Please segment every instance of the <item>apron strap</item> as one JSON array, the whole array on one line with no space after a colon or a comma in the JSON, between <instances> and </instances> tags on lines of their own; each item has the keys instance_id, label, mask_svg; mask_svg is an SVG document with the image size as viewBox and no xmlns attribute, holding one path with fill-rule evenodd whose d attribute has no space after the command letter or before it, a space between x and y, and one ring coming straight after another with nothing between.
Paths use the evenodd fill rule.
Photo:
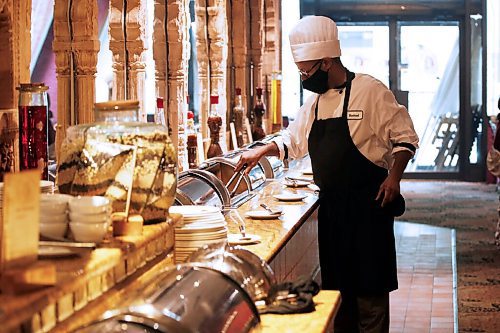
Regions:
<instances>
[{"instance_id":1,"label":"apron strap","mask_svg":"<svg viewBox=\"0 0 500 333\"><path fill-rule=\"evenodd\" d=\"M345 84L346 84L346 88L344 100L342 118L347 118L347 113L350 95L352 79L353 80L355 76L355 74L346 69L347 80ZM316 121L318 117L318 108L320 95L317 96L316 103L314 113L314 120Z\"/></svg>"},{"instance_id":2,"label":"apron strap","mask_svg":"<svg viewBox=\"0 0 500 333\"><path fill-rule=\"evenodd\" d=\"M352 82L353 78L354 80L355 74L346 69L347 80L346 83L346 88L344 100L342 118L347 119L347 115L349 102L351 89Z\"/></svg>"}]
</instances>

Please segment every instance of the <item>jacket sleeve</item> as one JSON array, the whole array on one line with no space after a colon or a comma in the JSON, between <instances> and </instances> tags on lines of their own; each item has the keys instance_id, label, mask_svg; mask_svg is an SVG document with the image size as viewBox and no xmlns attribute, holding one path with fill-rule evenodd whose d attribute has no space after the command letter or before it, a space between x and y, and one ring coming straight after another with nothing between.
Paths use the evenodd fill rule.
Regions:
<instances>
[{"instance_id":1,"label":"jacket sleeve","mask_svg":"<svg viewBox=\"0 0 500 333\"><path fill-rule=\"evenodd\" d=\"M285 159L285 151L287 151L288 155L287 157L293 159L304 157L308 152L308 138L311 126L314 119L314 106L316 105L317 95L314 94L301 106L297 113L295 120L290 123L287 129L281 130L281 135L273 139L273 140L278 146L280 153L280 159Z\"/></svg>"},{"instance_id":2,"label":"jacket sleeve","mask_svg":"<svg viewBox=\"0 0 500 333\"><path fill-rule=\"evenodd\" d=\"M385 87L380 95L379 95L376 103L378 112L375 118L378 123L373 126L379 129L377 135L389 141L392 148L392 154L401 151L408 151L414 155L419 145L419 138L414 128L412 120L405 106L399 104L396 100L392 92Z\"/></svg>"}]
</instances>

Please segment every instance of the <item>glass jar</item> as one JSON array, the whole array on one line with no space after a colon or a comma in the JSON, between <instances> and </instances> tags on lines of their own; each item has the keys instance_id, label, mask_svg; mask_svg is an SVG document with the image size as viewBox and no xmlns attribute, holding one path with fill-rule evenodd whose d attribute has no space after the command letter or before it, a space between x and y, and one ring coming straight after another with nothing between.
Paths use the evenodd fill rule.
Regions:
<instances>
[{"instance_id":1,"label":"glass jar","mask_svg":"<svg viewBox=\"0 0 500 333\"><path fill-rule=\"evenodd\" d=\"M41 83L25 83L16 88L19 90L19 101L18 105L19 115L19 144L20 170L34 169L38 168L41 172L41 178L47 180L48 178L48 104L47 93L48 87Z\"/></svg>"},{"instance_id":2,"label":"glass jar","mask_svg":"<svg viewBox=\"0 0 500 333\"><path fill-rule=\"evenodd\" d=\"M164 221L175 198L177 178L177 157L175 149L169 138L168 129L162 125L138 122L138 101L111 101L95 104L95 123L79 125L68 128L66 137L61 147L61 156L58 162L57 183L60 192L75 195L104 195L113 201L113 212L126 212L127 203L130 199L129 214L141 214L146 224Z\"/></svg>"}]
</instances>

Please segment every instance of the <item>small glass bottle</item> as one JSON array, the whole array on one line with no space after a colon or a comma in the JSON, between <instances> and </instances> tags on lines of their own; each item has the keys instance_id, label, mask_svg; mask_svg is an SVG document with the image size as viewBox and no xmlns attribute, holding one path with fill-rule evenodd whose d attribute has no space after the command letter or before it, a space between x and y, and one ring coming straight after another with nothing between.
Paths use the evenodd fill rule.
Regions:
<instances>
[{"instance_id":1,"label":"small glass bottle","mask_svg":"<svg viewBox=\"0 0 500 333\"><path fill-rule=\"evenodd\" d=\"M187 114L186 130L187 132L187 146L188 164L190 169L197 167L197 133L194 124L194 115L193 111L189 110Z\"/></svg>"},{"instance_id":2,"label":"small glass bottle","mask_svg":"<svg viewBox=\"0 0 500 333\"><path fill-rule=\"evenodd\" d=\"M156 124L167 126L166 122L165 121L164 106L164 102L163 98L159 97L156 100L156 111L154 119Z\"/></svg>"},{"instance_id":3,"label":"small glass bottle","mask_svg":"<svg viewBox=\"0 0 500 333\"><path fill-rule=\"evenodd\" d=\"M19 101L18 105L19 115L19 142L20 170L33 169L39 169L41 172L41 179L48 180L48 104L47 93L48 87L41 83L25 83L16 88L19 90Z\"/></svg>"},{"instance_id":4,"label":"small glass bottle","mask_svg":"<svg viewBox=\"0 0 500 333\"><path fill-rule=\"evenodd\" d=\"M234 115L234 120L235 126L236 136L238 147L242 147L244 144L244 132L245 130L244 125L245 109L243 105L241 93L241 88L235 88L235 105L233 109Z\"/></svg>"},{"instance_id":5,"label":"small glass bottle","mask_svg":"<svg viewBox=\"0 0 500 333\"><path fill-rule=\"evenodd\" d=\"M266 107L263 100L262 92L262 88L256 88L256 92L255 101L253 109L254 122L252 128L252 134L253 140L259 140L265 137L265 132L263 128L263 117L266 111Z\"/></svg>"},{"instance_id":6,"label":"small glass bottle","mask_svg":"<svg viewBox=\"0 0 500 333\"><path fill-rule=\"evenodd\" d=\"M221 147L219 143L220 134L220 130L222 125L222 119L218 111L219 96L210 96L210 111L209 116L207 121L210 132L210 136L211 140L207 155L208 158L219 156L223 154Z\"/></svg>"}]
</instances>

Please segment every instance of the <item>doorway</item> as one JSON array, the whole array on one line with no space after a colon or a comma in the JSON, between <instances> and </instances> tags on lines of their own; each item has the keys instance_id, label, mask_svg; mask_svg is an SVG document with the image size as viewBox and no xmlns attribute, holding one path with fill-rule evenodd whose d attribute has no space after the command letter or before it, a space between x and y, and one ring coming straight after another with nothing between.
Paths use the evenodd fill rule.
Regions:
<instances>
[{"instance_id":1,"label":"doorway","mask_svg":"<svg viewBox=\"0 0 500 333\"><path fill-rule=\"evenodd\" d=\"M385 22L352 22L346 23L338 22L339 36L342 46L342 60L345 66L352 71L369 74L378 79L393 91L399 103L407 107L420 140L420 146L415 156L409 164L406 171L421 173L459 173L459 111L460 105L459 82L459 25L457 21L443 22L421 22L387 21Z\"/></svg>"}]
</instances>

